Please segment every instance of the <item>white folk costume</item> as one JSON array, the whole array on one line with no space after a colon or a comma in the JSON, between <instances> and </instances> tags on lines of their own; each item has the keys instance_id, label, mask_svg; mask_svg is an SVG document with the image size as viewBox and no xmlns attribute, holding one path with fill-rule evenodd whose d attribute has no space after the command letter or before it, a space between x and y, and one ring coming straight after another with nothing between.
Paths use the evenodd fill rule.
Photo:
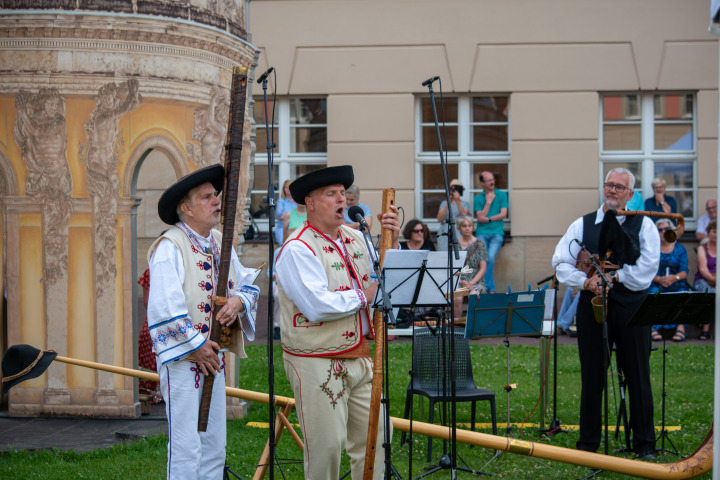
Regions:
<instances>
[{"instance_id":1,"label":"white folk costume","mask_svg":"<svg viewBox=\"0 0 720 480\"><path fill-rule=\"evenodd\" d=\"M151 246L148 253L151 281L148 304L148 322L154 349L156 353L162 393L165 400L169 430L167 479L221 479L225 462L226 428L225 353L219 353L221 371L215 378L207 430L204 434L197 431L199 406L205 377L195 363L186 359L188 355L202 346L208 338L213 307L211 296L215 294L218 272L220 233L214 229L206 239L179 221ZM254 339L256 304L260 289L252 285L256 271L242 267L236 254L232 251L227 294L240 297L244 305L244 313L238 315L249 324L241 326L249 341ZM231 351L245 358L241 333L234 329Z\"/></svg>"},{"instance_id":2,"label":"white folk costume","mask_svg":"<svg viewBox=\"0 0 720 480\"><path fill-rule=\"evenodd\" d=\"M351 459L352 479L362 478L367 437L373 364L366 335L372 336L366 298L362 290L371 284L371 261L362 235L353 229L341 225L336 241L307 224L291 234L280 251L276 264L281 310L281 329L285 369L295 395L296 407L305 443L304 454L305 478L317 480L338 478L341 452L345 448ZM373 478L382 478L384 470L384 450L378 447ZM377 446L383 445L384 433L382 427L378 431Z\"/></svg>"}]
</instances>

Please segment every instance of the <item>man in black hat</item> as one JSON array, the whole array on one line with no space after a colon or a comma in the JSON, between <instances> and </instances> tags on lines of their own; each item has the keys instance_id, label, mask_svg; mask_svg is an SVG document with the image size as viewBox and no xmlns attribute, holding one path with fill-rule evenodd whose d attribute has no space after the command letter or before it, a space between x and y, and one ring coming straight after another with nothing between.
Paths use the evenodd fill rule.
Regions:
<instances>
[{"instance_id":1,"label":"man in black hat","mask_svg":"<svg viewBox=\"0 0 720 480\"><path fill-rule=\"evenodd\" d=\"M167 478L176 479L222 478L225 461L226 430L225 353L219 350L219 345L208 338L218 275L221 235L215 228L221 220L221 203L217 196L224 186L225 171L220 164L198 170L182 178L164 192L159 201L158 212L162 221L171 226L149 249L150 286L147 317L154 350L158 360L158 371L169 424L169 436ZM229 295L217 318L222 325L233 327L233 341L229 350L244 358L243 337L236 328L240 327L251 342L254 338L255 310L259 289L252 285L256 271L244 268L233 249L227 289ZM215 375L207 432L197 432L199 406L205 375Z\"/></svg>"},{"instance_id":2,"label":"man in black hat","mask_svg":"<svg viewBox=\"0 0 720 480\"><path fill-rule=\"evenodd\" d=\"M617 264L620 268L607 274L613 284L608 293L607 311L608 349L615 343L618 362L625 375L630 399L630 426L633 436L633 450L641 459L654 459L655 443L653 416L653 402L650 378L649 356L651 347L650 326L630 326L629 322L642 303L658 267L660 252L660 239L653 223L649 218L641 215L616 217L625 231L615 239L599 238L607 211L623 209L634 193L635 177L628 169L616 168L609 172L603 186L604 203L599 209L574 221L557 246L552 260L559 282L581 291L577 312L578 349L580 358L582 387L580 409L580 436L576 446L580 450L595 452L600 446L602 392L605 385L606 372L603 368L603 356L608 355L603 340L603 325L596 321L591 303L592 298L602 293L600 278L596 272L589 277L575 265L581 248L577 241L582 242L590 253L598 255L600 243L604 243L639 238L639 257L636 245L625 245L617 251L632 252L633 258L610 258L610 262Z\"/></svg>"},{"instance_id":3,"label":"man in black hat","mask_svg":"<svg viewBox=\"0 0 720 480\"><path fill-rule=\"evenodd\" d=\"M344 225L345 190L353 183L354 175L351 166L340 166L314 171L298 179L289 186L294 201L307 206L307 222L289 236L278 255L276 266L281 312L281 331L285 370L294 392L299 419L305 442L304 454L305 478L320 479L338 479L341 453L345 448L351 459L352 479L362 479L367 439L373 365L368 340L373 334L368 305L373 299L378 284L372 278L371 258L361 233ZM393 247L398 249L399 225L396 207L392 206L392 212L377 215L383 227L393 231ZM383 478L384 454L378 447L374 467L374 478ZM383 443L383 429L379 427L377 446Z\"/></svg>"}]
</instances>

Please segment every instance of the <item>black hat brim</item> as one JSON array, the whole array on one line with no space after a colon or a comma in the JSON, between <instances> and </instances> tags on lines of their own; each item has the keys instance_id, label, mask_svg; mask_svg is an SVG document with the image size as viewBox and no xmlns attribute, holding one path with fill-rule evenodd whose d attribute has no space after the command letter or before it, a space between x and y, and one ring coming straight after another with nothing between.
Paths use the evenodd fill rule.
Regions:
<instances>
[{"instance_id":1,"label":"black hat brim","mask_svg":"<svg viewBox=\"0 0 720 480\"><path fill-rule=\"evenodd\" d=\"M354 175L352 166L346 165L342 166L329 167L322 169L313 171L299 178L290 184L289 188L293 200L298 204L305 205L305 198L313 191L324 186L342 184L346 189L352 185L354 181Z\"/></svg>"},{"instance_id":2,"label":"black hat brim","mask_svg":"<svg viewBox=\"0 0 720 480\"><path fill-rule=\"evenodd\" d=\"M163 222L169 225L175 225L179 220L177 213L177 207L178 203L190 190L207 182L211 183L218 193L223 190L225 178L225 170L222 165L217 164L200 169L183 177L165 191L160 198L158 204L158 215Z\"/></svg>"},{"instance_id":3,"label":"black hat brim","mask_svg":"<svg viewBox=\"0 0 720 480\"><path fill-rule=\"evenodd\" d=\"M3 365L3 377L13 375L12 371L5 372L11 370L21 371L28 366L26 365L17 364L25 359L32 358L37 358L41 351L29 345L22 344L10 347L3 358L2 367ZM2 389L2 395L4 395L14 386L22 382L42 375L48 368L57 355L55 351L43 351L40 359L34 367L27 373L8 382L3 382Z\"/></svg>"}]
</instances>

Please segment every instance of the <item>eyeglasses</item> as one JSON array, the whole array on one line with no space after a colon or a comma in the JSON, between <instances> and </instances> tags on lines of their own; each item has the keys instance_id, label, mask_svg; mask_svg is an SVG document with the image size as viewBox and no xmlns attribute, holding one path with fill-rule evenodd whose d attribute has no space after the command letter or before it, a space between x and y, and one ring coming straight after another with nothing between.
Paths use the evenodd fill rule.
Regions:
<instances>
[{"instance_id":1,"label":"eyeglasses","mask_svg":"<svg viewBox=\"0 0 720 480\"><path fill-rule=\"evenodd\" d=\"M608 190L608 191L612 191L614 188L616 192L621 193L625 192L628 188L628 187L621 185L608 182L604 184L604 188Z\"/></svg>"},{"instance_id":2,"label":"eyeglasses","mask_svg":"<svg viewBox=\"0 0 720 480\"><path fill-rule=\"evenodd\" d=\"M658 228L659 233L660 232L664 232L668 230L672 230L668 227L663 227L665 228Z\"/></svg>"},{"instance_id":3,"label":"eyeglasses","mask_svg":"<svg viewBox=\"0 0 720 480\"><path fill-rule=\"evenodd\" d=\"M422 228L418 229L413 229L412 232L415 233L422 233L420 232L424 233L424 229Z\"/></svg>"}]
</instances>

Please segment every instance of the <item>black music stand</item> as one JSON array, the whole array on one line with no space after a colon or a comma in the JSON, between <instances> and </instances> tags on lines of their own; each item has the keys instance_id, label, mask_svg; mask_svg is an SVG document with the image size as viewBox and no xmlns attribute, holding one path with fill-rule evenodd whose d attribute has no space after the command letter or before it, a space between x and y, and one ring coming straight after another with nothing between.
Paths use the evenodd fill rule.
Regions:
<instances>
[{"instance_id":1,"label":"black music stand","mask_svg":"<svg viewBox=\"0 0 720 480\"><path fill-rule=\"evenodd\" d=\"M544 290L522 292L470 295L468 309L465 338L470 339L476 339L482 337L505 337L507 383L504 387L507 399L506 436L512 436L512 428L510 422L510 393L518 384L510 384L510 336L520 336L541 337L545 311ZM489 463L503 454L499 449Z\"/></svg>"},{"instance_id":2,"label":"black music stand","mask_svg":"<svg viewBox=\"0 0 720 480\"><path fill-rule=\"evenodd\" d=\"M693 292L672 292L670 293L659 293L648 295L639 309L631 320L629 325L645 326L696 323L706 324L711 322L714 317L715 293ZM680 456L665 427L666 407L665 399L668 394L666 390L666 357L668 353L664 336L663 337L662 396L661 431L660 438L661 448L657 448L658 439L657 438L655 451L661 454L668 453ZM666 437L673 450L665 449L665 441Z\"/></svg>"}]
</instances>

